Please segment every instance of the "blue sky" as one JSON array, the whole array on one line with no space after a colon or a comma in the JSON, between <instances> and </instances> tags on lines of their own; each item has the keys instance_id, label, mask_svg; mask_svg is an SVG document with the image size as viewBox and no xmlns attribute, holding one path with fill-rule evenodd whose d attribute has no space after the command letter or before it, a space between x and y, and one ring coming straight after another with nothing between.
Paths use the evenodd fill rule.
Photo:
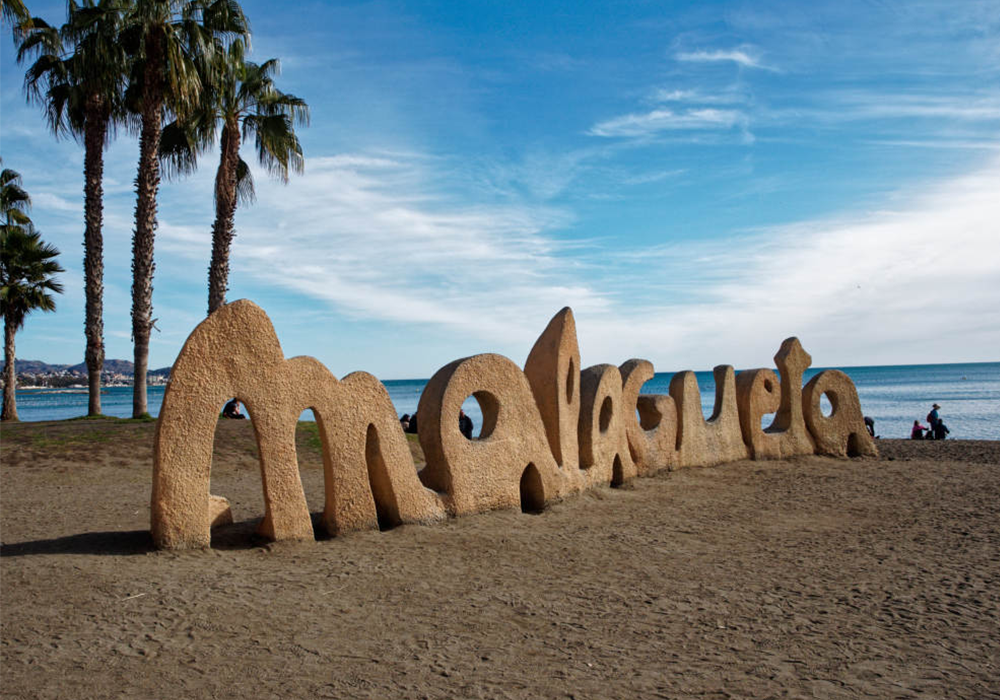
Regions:
<instances>
[{"instance_id":1,"label":"blue sky","mask_svg":"<svg viewBox=\"0 0 1000 700\"><path fill-rule=\"evenodd\" d=\"M229 299L251 298L271 315L286 355L313 354L339 376L362 368L384 379L428 376L454 358L495 351L521 363L551 315L567 304L575 311L584 365L649 358L659 371L767 366L783 338L797 334L818 366L1000 360L1000 13L994 0L841 2L471 2L296 3L294 9L268 2L243 2L254 30L252 59L281 59L280 88L307 99L312 126L300 130L307 171L284 186L256 170L257 203L237 212ZM75 364L83 359L82 214L82 146L48 135L39 109L25 104L8 30L0 48L0 153L34 197L33 218L45 237L63 251L66 291L55 314L34 314L18 337L18 357ZM160 189L151 367L171 365L184 340L205 314L216 152L204 157L196 174ZM105 156L106 356L131 360L129 293L137 140L122 132ZM32 11L55 22L64 19L64 4L34 1Z\"/></svg>"}]
</instances>

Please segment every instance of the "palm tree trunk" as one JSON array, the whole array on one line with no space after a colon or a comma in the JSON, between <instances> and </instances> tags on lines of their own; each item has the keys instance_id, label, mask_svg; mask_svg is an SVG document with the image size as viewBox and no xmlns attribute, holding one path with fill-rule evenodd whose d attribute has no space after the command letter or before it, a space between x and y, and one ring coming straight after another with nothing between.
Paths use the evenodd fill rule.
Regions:
<instances>
[{"instance_id":1,"label":"palm tree trunk","mask_svg":"<svg viewBox=\"0 0 1000 700\"><path fill-rule=\"evenodd\" d=\"M208 313L211 314L226 302L225 297L228 289L229 255L234 232L234 219L236 207L237 167L239 157L240 139L239 124L225 124L222 131L220 163L216 178L215 189L216 215L212 231L212 254L209 272L209 286Z\"/></svg>"},{"instance_id":2,"label":"palm tree trunk","mask_svg":"<svg viewBox=\"0 0 1000 700\"><path fill-rule=\"evenodd\" d=\"M89 401L88 416L101 415L101 376L105 354L103 339L103 244L102 231L103 209L103 153L108 121L102 99L92 96L87 105L85 144L85 220L86 224L84 241L85 255L84 261L85 281L85 333L87 341L85 358L88 372Z\"/></svg>"},{"instance_id":3,"label":"palm tree trunk","mask_svg":"<svg viewBox=\"0 0 1000 700\"><path fill-rule=\"evenodd\" d=\"M15 355L15 341L16 325L10 315L5 315L4 322L5 346L4 350L5 364L5 380L2 413L0 413L0 421L18 421L16 406L16 378Z\"/></svg>"},{"instance_id":4,"label":"palm tree trunk","mask_svg":"<svg viewBox=\"0 0 1000 700\"><path fill-rule=\"evenodd\" d=\"M157 192L160 179L158 149L162 126L161 112L163 97L162 77L158 74L159 58L163 48L154 40L147 43L147 63L141 112L140 157L136 182L137 199L133 243L132 327L134 354L133 419L148 415L146 378L148 366L149 341L152 325L152 280L154 269L154 244L156 221Z\"/></svg>"}]
</instances>

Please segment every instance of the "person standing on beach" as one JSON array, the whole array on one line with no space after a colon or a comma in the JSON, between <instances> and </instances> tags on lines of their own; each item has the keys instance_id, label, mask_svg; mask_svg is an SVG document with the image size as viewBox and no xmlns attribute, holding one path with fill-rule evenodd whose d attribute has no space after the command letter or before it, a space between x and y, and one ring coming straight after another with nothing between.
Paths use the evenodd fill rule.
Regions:
<instances>
[{"instance_id":1,"label":"person standing on beach","mask_svg":"<svg viewBox=\"0 0 1000 700\"><path fill-rule=\"evenodd\" d=\"M936 439L937 433L937 424L940 420L939 413L940 406L936 403L934 403L931 410L926 417L929 427L927 438L930 439Z\"/></svg>"}]
</instances>

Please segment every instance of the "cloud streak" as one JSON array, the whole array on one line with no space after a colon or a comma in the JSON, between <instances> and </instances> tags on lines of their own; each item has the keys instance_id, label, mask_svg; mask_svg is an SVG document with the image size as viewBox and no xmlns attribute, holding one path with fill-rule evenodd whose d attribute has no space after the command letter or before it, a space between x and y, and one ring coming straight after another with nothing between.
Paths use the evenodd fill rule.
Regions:
<instances>
[{"instance_id":1,"label":"cloud streak","mask_svg":"<svg viewBox=\"0 0 1000 700\"><path fill-rule=\"evenodd\" d=\"M737 110L705 108L680 111L662 108L642 113L630 113L595 124L588 132L590 135L613 138L638 138L650 136L660 132L684 130L708 130L729 129L746 123L745 115Z\"/></svg>"},{"instance_id":2,"label":"cloud streak","mask_svg":"<svg viewBox=\"0 0 1000 700\"><path fill-rule=\"evenodd\" d=\"M743 46L731 49L698 50L675 53L675 59L682 62L705 63L732 62L743 68L757 69L776 72L776 68L763 64L756 50L748 46Z\"/></svg>"}]
</instances>

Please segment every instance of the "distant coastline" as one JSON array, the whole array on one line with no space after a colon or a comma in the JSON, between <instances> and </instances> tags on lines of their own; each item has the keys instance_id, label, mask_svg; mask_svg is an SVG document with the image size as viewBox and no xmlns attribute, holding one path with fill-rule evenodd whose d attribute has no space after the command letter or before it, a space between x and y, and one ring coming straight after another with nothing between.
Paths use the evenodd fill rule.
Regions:
<instances>
[{"instance_id":1,"label":"distant coastline","mask_svg":"<svg viewBox=\"0 0 1000 700\"><path fill-rule=\"evenodd\" d=\"M14 361L18 389L80 389L87 390L89 386L89 375L85 362L75 365L51 364L35 360L18 360ZM101 378L102 387L132 387L134 382L134 364L130 361L117 359L105 360ZM171 368L166 367L147 371L147 385L152 386L164 385L168 382ZM5 367L5 362L0 361L0 373ZM4 385L0 379L0 388Z\"/></svg>"},{"instance_id":2,"label":"distant coastline","mask_svg":"<svg viewBox=\"0 0 1000 700\"><path fill-rule=\"evenodd\" d=\"M924 420L933 401L941 404L952 438L1000 440L996 406L1000 404L1000 362L932 365L841 367L854 382L864 413L874 419L876 432L883 437L907 438L914 420ZM19 388L18 409L22 421L63 420L87 415L86 378L78 378L64 387ZM416 412L427 379L395 380L383 382L398 415ZM108 416L127 417L132 415L132 376L127 376L127 385L114 386L106 383L102 388L102 412ZM696 371L704 415L707 419L713 412L715 387L712 371ZM166 375L149 384L148 409L152 416L158 415L165 389ZM643 386L643 393L668 394L672 373L661 372ZM478 428L482 421L480 407L473 397L462 406ZM804 376L805 382L824 368L808 369ZM313 420L312 411L304 411L301 420Z\"/></svg>"}]
</instances>

